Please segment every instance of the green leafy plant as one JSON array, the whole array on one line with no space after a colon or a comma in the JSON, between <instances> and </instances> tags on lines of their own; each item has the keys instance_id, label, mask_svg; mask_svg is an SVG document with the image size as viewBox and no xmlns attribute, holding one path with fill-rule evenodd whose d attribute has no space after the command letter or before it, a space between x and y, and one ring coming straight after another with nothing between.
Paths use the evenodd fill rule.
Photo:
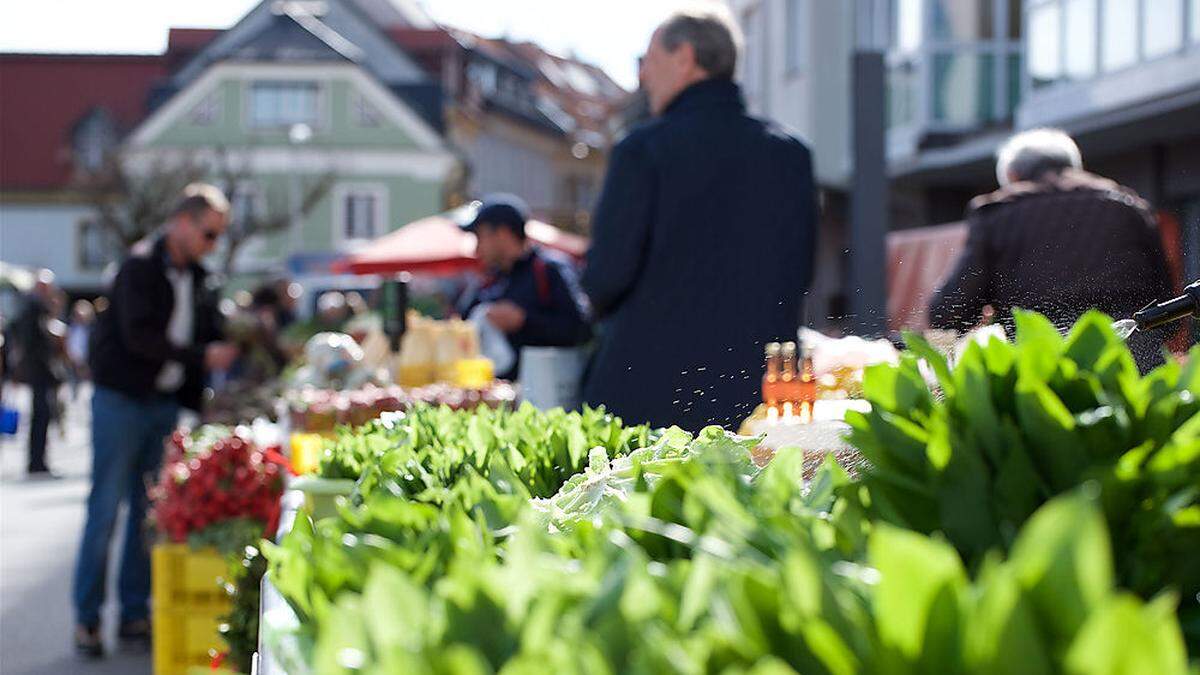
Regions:
<instances>
[{"instance_id":1,"label":"green leafy plant","mask_svg":"<svg viewBox=\"0 0 1200 675\"><path fill-rule=\"evenodd\" d=\"M234 556L230 565L230 572L226 581L226 589L232 603L229 612L221 617L219 631L228 649L226 661L238 673L251 673L252 656L258 650L260 594L260 585L267 568L266 560L256 546L245 546L241 556Z\"/></svg>"},{"instance_id":2,"label":"green leafy plant","mask_svg":"<svg viewBox=\"0 0 1200 675\"><path fill-rule=\"evenodd\" d=\"M1041 504L1088 481L1099 482L1104 515L1113 538L1118 582L1147 599L1171 588L1183 598L1180 610L1195 650L1200 643L1200 469L1200 350L1193 350L1188 367L1172 362L1141 378L1126 347L1111 329L1111 321L1099 312L1084 316L1064 339L1043 316L1018 312L1016 343L993 339L985 345L971 344L954 368L918 336L907 336L910 351L898 365L871 366L864 378L870 413L851 413L852 441L872 464L861 478L870 491L873 516L924 533L942 532L975 570L991 549L1012 550L1019 530ZM923 359L937 384L931 389L917 359Z\"/></svg>"}]
</instances>

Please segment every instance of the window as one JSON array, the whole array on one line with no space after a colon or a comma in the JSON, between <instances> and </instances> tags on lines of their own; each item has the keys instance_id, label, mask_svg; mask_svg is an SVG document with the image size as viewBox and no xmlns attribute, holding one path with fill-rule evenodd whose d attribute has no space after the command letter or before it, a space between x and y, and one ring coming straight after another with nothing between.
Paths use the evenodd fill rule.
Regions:
<instances>
[{"instance_id":1,"label":"window","mask_svg":"<svg viewBox=\"0 0 1200 675\"><path fill-rule=\"evenodd\" d=\"M265 212L263 197L257 186L250 183L242 183L235 188L230 199L230 209L229 226L231 231L243 236L249 231L250 221L264 216Z\"/></svg>"},{"instance_id":2,"label":"window","mask_svg":"<svg viewBox=\"0 0 1200 675\"><path fill-rule=\"evenodd\" d=\"M250 124L256 128L282 128L301 123L314 127L319 125L319 87L315 82L295 82L256 82L251 86L250 107Z\"/></svg>"},{"instance_id":3,"label":"window","mask_svg":"<svg viewBox=\"0 0 1200 675\"><path fill-rule=\"evenodd\" d=\"M195 126L211 126L217 122L219 118L221 110L220 99L218 93L214 92L205 96L188 114L188 121Z\"/></svg>"},{"instance_id":4,"label":"window","mask_svg":"<svg viewBox=\"0 0 1200 675\"><path fill-rule=\"evenodd\" d=\"M73 136L73 152L77 167L88 173L95 173L102 169L111 156L117 144L117 132L112 118L104 109L96 108L89 112L76 126Z\"/></svg>"},{"instance_id":5,"label":"window","mask_svg":"<svg viewBox=\"0 0 1200 675\"><path fill-rule=\"evenodd\" d=\"M758 7L754 6L747 10L743 15L742 23L744 34L743 73L742 81L747 102L753 111L762 112L763 92L762 86L766 67L764 50L765 42L762 38L763 32Z\"/></svg>"},{"instance_id":6,"label":"window","mask_svg":"<svg viewBox=\"0 0 1200 675\"><path fill-rule=\"evenodd\" d=\"M918 70L914 61L906 60L888 68L886 86L887 123L889 127L903 127L916 121L917 117L918 83Z\"/></svg>"},{"instance_id":7,"label":"window","mask_svg":"<svg viewBox=\"0 0 1200 675\"><path fill-rule=\"evenodd\" d=\"M1021 54L1011 54L1006 57L1007 68L1006 73L1008 94L1006 102L1006 113L1005 117L1010 119L1014 116L1021 99L1022 89L1023 60Z\"/></svg>"},{"instance_id":8,"label":"window","mask_svg":"<svg viewBox=\"0 0 1200 675\"><path fill-rule=\"evenodd\" d=\"M1182 47L1183 33L1183 4L1177 0L1158 0L1143 3L1142 30L1142 39L1144 58L1151 59L1163 56L1177 51Z\"/></svg>"},{"instance_id":9,"label":"window","mask_svg":"<svg viewBox=\"0 0 1200 675\"><path fill-rule=\"evenodd\" d=\"M785 43L787 72L793 73L804 69L807 65L807 56L808 42L807 35L809 15L808 0L786 0L786 36Z\"/></svg>"},{"instance_id":10,"label":"window","mask_svg":"<svg viewBox=\"0 0 1200 675\"><path fill-rule=\"evenodd\" d=\"M346 239L373 239L376 235L376 197L371 194L352 194L346 196L344 227L344 235Z\"/></svg>"},{"instance_id":11,"label":"window","mask_svg":"<svg viewBox=\"0 0 1200 675\"><path fill-rule=\"evenodd\" d=\"M1138 0L1104 0L1102 16L1102 64L1105 71L1113 71L1135 63L1138 57L1137 34L1137 26Z\"/></svg>"},{"instance_id":12,"label":"window","mask_svg":"<svg viewBox=\"0 0 1200 675\"><path fill-rule=\"evenodd\" d=\"M992 39L995 33L994 27L995 13L994 0L933 0L933 34L935 38L950 41L968 41Z\"/></svg>"},{"instance_id":13,"label":"window","mask_svg":"<svg viewBox=\"0 0 1200 675\"><path fill-rule=\"evenodd\" d=\"M386 189L381 185L357 185L341 187L335 192L337 239L343 242L358 242L373 239L383 234L386 229L387 211L386 204L387 196Z\"/></svg>"},{"instance_id":14,"label":"window","mask_svg":"<svg viewBox=\"0 0 1200 675\"><path fill-rule=\"evenodd\" d=\"M1061 76L1061 51L1060 47L1061 23L1061 7L1056 1L1034 6L1028 10L1028 66L1034 88L1056 82Z\"/></svg>"},{"instance_id":15,"label":"window","mask_svg":"<svg viewBox=\"0 0 1200 675\"><path fill-rule=\"evenodd\" d=\"M971 126L988 121L994 117L995 101L995 61L991 54L958 53L954 54L937 54L934 58L934 106L933 115L935 120L965 126Z\"/></svg>"},{"instance_id":16,"label":"window","mask_svg":"<svg viewBox=\"0 0 1200 675\"><path fill-rule=\"evenodd\" d=\"M79 222L77 238L78 252L77 258L80 270L96 270L103 269L113 258L113 253L107 232L97 221L86 219Z\"/></svg>"},{"instance_id":17,"label":"window","mask_svg":"<svg viewBox=\"0 0 1200 675\"><path fill-rule=\"evenodd\" d=\"M360 94L352 97L353 118L358 126L366 128L376 128L382 125L382 117L378 110Z\"/></svg>"},{"instance_id":18,"label":"window","mask_svg":"<svg viewBox=\"0 0 1200 675\"><path fill-rule=\"evenodd\" d=\"M1200 43L1200 0L1190 0L1189 15L1190 13L1190 37L1193 42Z\"/></svg>"},{"instance_id":19,"label":"window","mask_svg":"<svg viewBox=\"0 0 1200 675\"><path fill-rule=\"evenodd\" d=\"M893 21L894 30L893 43L898 51L902 53L913 53L919 49L922 41L922 0L895 0Z\"/></svg>"},{"instance_id":20,"label":"window","mask_svg":"<svg viewBox=\"0 0 1200 675\"><path fill-rule=\"evenodd\" d=\"M1066 0L1064 8L1064 20L1067 27L1065 50L1065 73L1068 78L1078 80L1088 79L1096 74L1096 56L1098 25L1097 0Z\"/></svg>"}]
</instances>

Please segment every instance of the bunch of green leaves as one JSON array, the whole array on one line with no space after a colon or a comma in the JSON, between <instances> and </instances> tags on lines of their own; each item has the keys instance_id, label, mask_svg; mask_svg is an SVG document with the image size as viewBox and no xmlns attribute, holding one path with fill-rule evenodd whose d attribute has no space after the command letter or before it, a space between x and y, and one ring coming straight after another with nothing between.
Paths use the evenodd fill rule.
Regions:
<instances>
[{"instance_id":1,"label":"bunch of green leaves","mask_svg":"<svg viewBox=\"0 0 1200 675\"><path fill-rule=\"evenodd\" d=\"M1015 344L999 340L970 345L954 368L918 336L907 336L910 351L898 365L871 366L865 374L865 391L873 410L849 415L852 442L872 464L863 476L875 517L924 533L942 532L974 570L979 567L990 549L1012 550L1019 529L1043 503L1090 480L1099 482L1104 515L1113 538L1119 584L1148 599L1167 587L1182 595L1181 611L1194 649L1200 649L1200 459L1200 350L1193 350L1186 368L1172 362L1141 378L1124 342L1113 332L1109 318L1097 312L1084 316L1064 338L1043 316L1018 312ZM936 381L937 396L923 375L918 359L924 360Z\"/></svg>"},{"instance_id":2,"label":"bunch of green leaves","mask_svg":"<svg viewBox=\"0 0 1200 675\"><path fill-rule=\"evenodd\" d=\"M263 536L264 526L262 521L252 518L233 518L215 522L199 530L189 534L187 540L188 545L192 550L213 549L227 556L237 556L248 546L255 544Z\"/></svg>"},{"instance_id":3,"label":"bunch of green leaves","mask_svg":"<svg viewBox=\"0 0 1200 675\"><path fill-rule=\"evenodd\" d=\"M258 648L260 597L261 582L267 568L266 560L257 547L246 546L242 555L233 558L225 588L231 601L229 612L220 617L219 631L227 647L227 663L238 673L251 673L252 657Z\"/></svg>"},{"instance_id":4,"label":"bunch of green leaves","mask_svg":"<svg viewBox=\"0 0 1200 675\"><path fill-rule=\"evenodd\" d=\"M651 444L658 434L646 426L625 427L620 420L601 409L584 408L581 412L565 412L560 409L543 412L526 403L515 410L479 408L470 412L419 404L403 416L377 421L356 431L343 428L322 453L320 474L328 478L351 478L359 481L362 494L380 489L411 498L421 495L423 499L437 504L461 477L474 474L488 476L494 469L510 474L533 495L547 497L554 494L563 483L586 465L591 448L602 447L611 458Z\"/></svg>"},{"instance_id":5,"label":"bunch of green leaves","mask_svg":"<svg viewBox=\"0 0 1200 675\"><path fill-rule=\"evenodd\" d=\"M1034 516L1017 538L1009 561L989 557L973 582L955 549L942 541L888 525L845 529L829 508L836 493L856 488L832 463L825 466L811 491L800 488L801 452L785 451L757 476L747 473L738 459L749 456L745 449L704 431L688 461L666 464L655 481L636 480L624 499L610 500L567 529L548 530L536 510L521 509L505 538L488 537L484 546L461 543L435 574L416 573L378 557L366 567L361 590L336 593L315 634L311 669L323 673L800 673L1186 673L1186 657L1170 595L1149 602L1115 592L1107 533L1093 494L1077 492L1054 501ZM866 555L847 559L846 548ZM840 532L856 533L842 543Z\"/></svg>"}]
</instances>

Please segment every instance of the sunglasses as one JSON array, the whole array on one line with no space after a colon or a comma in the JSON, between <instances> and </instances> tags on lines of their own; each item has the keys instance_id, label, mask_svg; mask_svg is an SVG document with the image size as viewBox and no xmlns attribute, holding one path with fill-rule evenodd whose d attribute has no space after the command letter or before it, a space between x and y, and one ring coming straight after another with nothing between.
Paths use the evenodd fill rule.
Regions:
<instances>
[{"instance_id":1,"label":"sunglasses","mask_svg":"<svg viewBox=\"0 0 1200 675\"><path fill-rule=\"evenodd\" d=\"M212 230L206 230L202 233L205 240L211 242L215 242L220 237L220 233Z\"/></svg>"}]
</instances>

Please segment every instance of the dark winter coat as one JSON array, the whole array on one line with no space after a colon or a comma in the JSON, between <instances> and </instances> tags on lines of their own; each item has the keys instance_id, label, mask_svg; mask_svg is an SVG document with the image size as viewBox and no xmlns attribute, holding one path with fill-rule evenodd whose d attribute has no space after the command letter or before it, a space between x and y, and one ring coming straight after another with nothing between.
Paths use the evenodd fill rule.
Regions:
<instances>
[{"instance_id":1,"label":"dark winter coat","mask_svg":"<svg viewBox=\"0 0 1200 675\"><path fill-rule=\"evenodd\" d=\"M517 358L507 372L496 374L503 379L515 379L519 371L521 347L574 347L583 345L591 339L590 310L571 262L555 253L533 246L529 252L515 263L510 271L485 279L481 286L467 289L457 308L461 316L467 317L476 306L484 302L511 301L525 312L525 321L520 330L506 336Z\"/></svg>"},{"instance_id":2,"label":"dark winter coat","mask_svg":"<svg viewBox=\"0 0 1200 675\"><path fill-rule=\"evenodd\" d=\"M156 379L168 359L184 365L185 380L177 395L182 406L199 411L205 382L204 355L206 345L221 338L221 321L218 306L219 295L202 264L191 264L194 312L192 345L177 348L167 338L167 328L176 302L173 287L167 275L168 256L163 237L139 245L121 266L108 293L109 307L98 315L89 346L89 363L95 383L141 400L156 395Z\"/></svg>"},{"instance_id":3,"label":"dark winter coat","mask_svg":"<svg viewBox=\"0 0 1200 675\"><path fill-rule=\"evenodd\" d=\"M661 116L634 130L613 149L605 184L593 221L593 240L582 282L602 323L598 350L587 376L583 396L590 404L603 404L630 423L677 424L693 432L710 423L735 427L758 403L765 342L795 338L803 297L812 278L816 212L811 156L804 144L772 124L747 116L738 86L727 80L707 80L684 90Z\"/></svg>"},{"instance_id":4,"label":"dark winter coat","mask_svg":"<svg viewBox=\"0 0 1200 675\"><path fill-rule=\"evenodd\" d=\"M1012 334L1012 308L1039 311L1064 330L1088 309L1097 308L1117 318L1126 318L1151 301L1172 296L1172 284L1159 232L1148 204L1131 191L1109 180L1078 170L1069 170L1059 174L1047 174L1042 180L1019 182L973 200L968 208L969 233L966 247L956 267L930 304L930 318L932 327L965 330L979 322L985 304L996 310L996 317ZM1131 343L1142 367L1157 359L1163 345L1161 333L1135 336Z\"/></svg>"}]
</instances>

